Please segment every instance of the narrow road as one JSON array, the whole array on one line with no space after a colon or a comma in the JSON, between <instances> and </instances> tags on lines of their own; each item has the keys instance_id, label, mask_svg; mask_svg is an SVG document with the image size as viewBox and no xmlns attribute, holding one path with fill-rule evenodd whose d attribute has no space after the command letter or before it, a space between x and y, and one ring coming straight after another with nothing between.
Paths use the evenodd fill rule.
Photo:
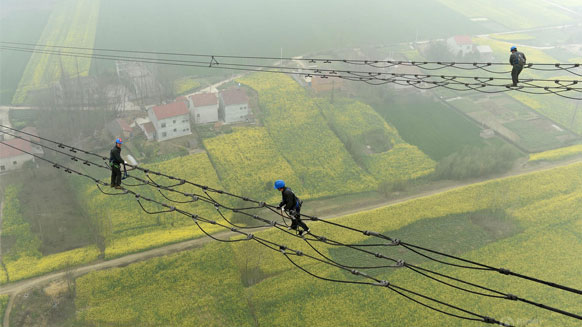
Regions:
<instances>
[{"instance_id":1,"label":"narrow road","mask_svg":"<svg viewBox=\"0 0 582 327\"><path fill-rule=\"evenodd\" d=\"M327 220L328 219L387 206L448 191L492 179L521 175L537 171L541 171L569 165L578 162L582 162L582 157L577 157L566 161L555 163L549 163L519 168L505 174L491 178L486 178L476 179L430 190L372 205L347 209L320 217ZM92 271L124 266L151 258L170 254L183 251L202 246L207 243L213 240L205 237L173 244L150 250L133 254L110 260L96 262L75 268L71 271L75 277L83 275ZM60 271L29 279L7 284L0 287L0 294L17 294L28 289L45 284L64 277L66 273L65 271ZM212 235L219 238L226 238L234 236L239 234L229 231L225 231Z\"/></svg>"}]
</instances>

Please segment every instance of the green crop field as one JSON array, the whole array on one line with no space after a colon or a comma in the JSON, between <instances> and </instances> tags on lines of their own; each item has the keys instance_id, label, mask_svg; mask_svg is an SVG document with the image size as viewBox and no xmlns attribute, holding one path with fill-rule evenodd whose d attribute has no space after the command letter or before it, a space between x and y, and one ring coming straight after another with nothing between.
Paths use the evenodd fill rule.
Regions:
<instances>
[{"instance_id":1,"label":"green crop field","mask_svg":"<svg viewBox=\"0 0 582 327\"><path fill-rule=\"evenodd\" d=\"M133 325L154 325L163 323L217 325L229 324L234 318L240 326L268 325L273 326L306 325L330 326L345 325L373 326L384 324L474 326L474 322L456 320L423 308L385 288L331 283L315 279L295 268L279 253L252 243L245 242L226 244L212 243L199 250L158 258L124 268L91 273L77 280L76 317L78 322L94 325L111 325L121 322ZM580 288L579 271L581 267L582 235L582 163L569 166L475 184L450 191L336 219L338 223L376 231L416 244L439 248L467 258L533 276ZM371 269L368 273L398 285L518 326L577 326L577 320L548 312L527 304L477 296L452 289L407 270ZM483 272L440 265L409 254L402 248L375 247L374 250L430 269L577 313L580 306L576 296L541 285L491 272ZM321 252L344 264L377 265L383 263L373 256L368 260L350 250L314 243ZM320 223L311 223L312 232L348 243L373 243L369 237ZM328 278L356 280L351 274L304 258L292 257L310 271ZM255 235L316 255L302 240L290 237L272 229Z\"/></svg>"},{"instance_id":2,"label":"green crop field","mask_svg":"<svg viewBox=\"0 0 582 327\"><path fill-rule=\"evenodd\" d=\"M194 223L185 216L176 213L156 214L145 214L137 202L129 196L110 196L102 194L93 183L85 179L75 178L73 180L78 191L78 200L86 210L88 216L94 219L104 243L104 257L109 258L198 237L202 233L194 228ZM222 188L218 178L206 154L201 153L173 159L157 164L147 165L148 168L197 182L211 187ZM130 178L125 181L126 186L143 195L160 201L169 202L155 188L143 186L138 189L130 186L141 182ZM185 210L189 210L203 217L207 217L216 213L213 207L204 205L200 202L179 205ZM204 195L200 190L188 185L176 186L177 190ZM181 195L163 191L164 195L170 199L181 201L190 200ZM152 179L162 185L171 185L176 182L152 175ZM144 206L150 212L159 211L163 209L145 201ZM148 180L144 173L132 172L137 177ZM106 172L99 172L104 180L109 181ZM112 192L108 188L103 191ZM213 227L209 231L217 230Z\"/></svg>"},{"instance_id":3,"label":"green crop field","mask_svg":"<svg viewBox=\"0 0 582 327\"><path fill-rule=\"evenodd\" d=\"M13 12L0 20L0 40L10 42L18 42L25 40L32 43L36 43L42 32L46 24L51 11L47 9L30 9L28 10L20 10ZM7 105L11 103L12 98L27 64L32 54L23 52L9 51L4 50L0 52L0 86L0 104Z\"/></svg>"},{"instance_id":4,"label":"green crop field","mask_svg":"<svg viewBox=\"0 0 582 327\"><path fill-rule=\"evenodd\" d=\"M347 99L337 99L332 105L326 100L321 99L317 102L333 130L344 143L354 158L362 164L372 176L381 181L394 181L414 179L434 172L435 162L416 147L404 142L396 129L387 124L382 117L369 106L361 102Z\"/></svg>"},{"instance_id":5,"label":"green crop field","mask_svg":"<svg viewBox=\"0 0 582 327\"><path fill-rule=\"evenodd\" d=\"M257 128L235 128L233 133L221 135L204 141L205 146L214 164L218 174L231 192L270 202L279 201L281 196L273 188L274 180L283 179L298 194L303 194L304 189L301 182L289 164L283 157L269 135L266 128L259 127Z\"/></svg>"},{"instance_id":6,"label":"green crop field","mask_svg":"<svg viewBox=\"0 0 582 327\"><path fill-rule=\"evenodd\" d=\"M52 11L47 23L39 39L37 44L45 44L82 47L93 47L98 17L100 1L82 0L67 0L58 3ZM26 99L28 91L47 86L51 82L58 80L63 72L70 76L87 76L91 65L91 58L77 58L39 53L35 53L31 57L19 83L11 103L22 104Z\"/></svg>"},{"instance_id":7,"label":"green crop field","mask_svg":"<svg viewBox=\"0 0 582 327\"><path fill-rule=\"evenodd\" d=\"M486 18L496 22L509 28L518 29L524 29L545 26L566 24L564 23L573 22L573 18L551 4L543 1L530 2L532 1L519 0L508 2L500 0L492 0L487 2L476 0L459 1L449 0L440 0L441 3L467 17L474 18ZM519 15L513 14L519 11Z\"/></svg>"},{"instance_id":8,"label":"green crop field","mask_svg":"<svg viewBox=\"0 0 582 327\"><path fill-rule=\"evenodd\" d=\"M308 52L378 43L379 42L393 43L413 40L418 36L425 38L445 37L461 27L468 33L483 33L487 31L447 6L431 0L420 0L414 3L405 2L389 3L382 0L370 0L366 6L377 9L365 14L354 10L352 5L339 6L332 0L311 1L299 0L291 4L277 3L266 0L207 2L196 2L181 0L166 2L148 1L146 6L142 0L101 0L96 42L96 48L120 48L163 51L222 54L233 55L279 56L282 47L284 56L296 56ZM194 72L201 74L226 74L220 70L175 68L176 75L190 75ZM302 23L289 30L287 22L294 20L300 16ZM348 20L356 20L360 23L353 26L344 24ZM404 17L398 13L407 11L417 13ZM326 15L330 7L334 7L334 15ZM96 65L112 65L105 61ZM261 8L260 12L250 8Z\"/></svg>"},{"instance_id":9,"label":"green crop field","mask_svg":"<svg viewBox=\"0 0 582 327\"><path fill-rule=\"evenodd\" d=\"M307 192L306 197L317 197L353 193L374 189L377 185L370 175L357 165L340 140L328 126L324 117L320 112L316 101L307 94L291 77L284 75L263 73L241 78L240 82L254 88L259 94L259 101L262 109L265 113L265 125L272 139L282 156L286 159L302 182Z\"/></svg>"},{"instance_id":10,"label":"green crop field","mask_svg":"<svg viewBox=\"0 0 582 327\"><path fill-rule=\"evenodd\" d=\"M428 96L419 96L418 94L392 91L387 91L382 100L376 100L370 103L375 110L390 124L396 128L403 139L408 143L416 146L423 152L429 155L433 160L437 161L467 146L481 146L485 144L479 135L480 129L467 119L450 108Z\"/></svg>"}]
</instances>

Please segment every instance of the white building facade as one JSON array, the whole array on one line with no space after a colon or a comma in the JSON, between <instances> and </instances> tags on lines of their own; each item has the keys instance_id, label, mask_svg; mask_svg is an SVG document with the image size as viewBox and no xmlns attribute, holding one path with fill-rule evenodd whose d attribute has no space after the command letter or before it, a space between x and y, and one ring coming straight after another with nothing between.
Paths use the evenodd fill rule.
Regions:
<instances>
[{"instance_id":1,"label":"white building facade","mask_svg":"<svg viewBox=\"0 0 582 327\"><path fill-rule=\"evenodd\" d=\"M474 51L473 47L473 43L471 37L463 35L459 35L447 39L447 46L451 52L455 55L465 55L473 52Z\"/></svg>"},{"instance_id":2,"label":"white building facade","mask_svg":"<svg viewBox=\"0 0 582 327\"><path fill-rule=\"evenodd\" d=\"M156 131L155 136L157 141L163 141L192 134L190 128L189 112L185 101L177 101L164 105L156 106L148 110L148 116Z\"/></svg>"},{"instance_id":3,"label":"white building facade","mask_svg":"<svg viewBox=\"0 0 582 327\"><path fill-rule=\"evenodd\" d=\"M188 98L190 106L190 113L193 119L196 124L201 124L217 122L219 119L218 113L219 111L219 103L217 95L214 93L202 93L189 96Z\"/></svg>"},{"instance_id":4,"label":"white building facade","mask_svg":"<svg viewBox=\"0 0 582 327\"><path fill-rule=\"evenodd\" d=\"M249 101L247 96L244 90L239 88L234 88L223 91L220 95L221 115L222 120L226 123L234 123L239 122L248 121L250 111L249 108Z\"/></svg>"}]
</instances>

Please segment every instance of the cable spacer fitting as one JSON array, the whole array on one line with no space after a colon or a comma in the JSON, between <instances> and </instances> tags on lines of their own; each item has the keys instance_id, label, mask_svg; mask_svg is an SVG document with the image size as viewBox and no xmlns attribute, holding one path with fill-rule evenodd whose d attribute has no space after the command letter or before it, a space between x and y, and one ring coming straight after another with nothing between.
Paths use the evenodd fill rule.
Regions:
<instances>
[{"instance_id":1,"label":"cable spacer fitting","mask_svg":"<svg viewBox=\"0 0 582 327\"><path fill-rule=\"evenodd\" d=\"M259 216L255 214L251 216L253 217L251 218L255 219L259 219Z\"/></svg>"},{"instance_id":2,"label":"cable spacer fitting","mask_svg":"<svg viewBox=\"0 0 582 327\"><path fill-rule=\"evenodd\" d=\"M254 235L250 233L248 234L247 235L247 239L250 240L254 238Z\"/></svg>"},{"instance_id":3,"label":"cable spacer fitting","mask_svg":"<svg viewBox=\"0 0 582 327\"><path fill-rule=\"evenodd\" d=\"M402 242L398 239L393 239L392 242L392 244L396 245L400 245L401 243Z\"/></svg>"},{"instance_id":4,"label":"cable spacer fitting","mask_svg":"<svg viewBox=\"0 0 582 327\"><path fill-rule=\"evenodd\" d=\"M505 298L509 300L511 300L515 301L519 298L515 295L511 294L506 294Z\"/></svg>"},{"instance_id":5,"label":"cable spacer fitting","mask_svg":"<svg viewBox=\"0 0 582 327\"><path fill-rule=\"evenodd\" d=\"M261 202L258 203L260 207L265 207L266 205L266 203L261 201Z\"/></svg>"},{"instance_id":6,"label":"cable spacer fitting","mask_svg":"<svg viewBox=\"0 0 582 327\"><path fill-rule=\"evenodd\" d=\"M512 272L508 269L502 268L500 268L499 267L498 272L505 275L508 275Z\"/></svg>"},{"instance_id":7,"label":"cable spacer fitting","mask_svg":"<svg viewBox=\"0 0 582 327\"><path fill-rule=\"evenodd\" d=\"M270 221L270 223L272 226L276 226L277 224L277 222L275 221Z\"/></svg>"},{"instance_id":8,"label":"cable spacer fitting","mask_svg":"<svg viewBox=\"0 0 582 327\"><path fill-rule=\"evenodd\" d=\"M498 322L493 318L485 316L484 315L483 320L486 323L488 323L493 324Z\"/></svg>"},{"instance_id":9,"label":"cable spacer fitting","mask_svg":"<svg viewBox=\"0 0 582 327\"><path fill-rule=\"evenodd\" d=\"M403 260L401 259L397 261L396 264L398 267L402 267L406 265L406 262Z\"/></svg>"},{"instance_id":10,"label":"cable spacer fitting","mask_svg":"<svg viewBox=\"0 0 582 327\"><path fill-rule=\"evenodd\" d=\"M386 287L390 286L390 282L389 282L385 280L381 280L380 282L375 284L375 285L380 286Z\"/></svg>"}]
</instances>

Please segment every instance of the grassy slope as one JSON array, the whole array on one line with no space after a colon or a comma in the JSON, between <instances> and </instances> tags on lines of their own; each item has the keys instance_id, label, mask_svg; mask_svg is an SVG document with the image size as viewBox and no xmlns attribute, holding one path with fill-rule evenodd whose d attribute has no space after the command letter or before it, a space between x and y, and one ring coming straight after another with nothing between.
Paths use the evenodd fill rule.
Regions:
<instances>
[{"instance_id":1,"label":"grassy slope","mask_svg":"<svg viewBox=\"0 0 582 327\"><path fill-rule=\"evenodd\" d=\"M157 259L120 269L91 273L78 281L77 315L83 322L100 324L130 317L132 323L147 322L154 324L174 318L187 319L180 310L184 302L195 308L205 305L216 319L204 323L218 326L226 311L239 319L241 325L252 324L252 316L240 315L242 305L255 314L260 325L280 326L299 325L335 326L339 324L372 326L383 324L474 326L474 322L461 322L427 310L383 288L329 283L312 278L292 267L282 255L252 243L211 244L200 251L178 254L169 258ZM560 168L486 182L372 211L338 218L337 222L404 237L411 243L442 245L471 259L500 266L531 275L578 287L582 248L582 163ZM371 273L401 286L416 290L474 311L523 326L529 319L541 326L576 326L575 320L546 312L526 304L473 296L456 291L404 270ZM483 273L440 266L425 261L422 266L569 310L575 312L580 305L574 296L539 285L493 273ZM318 233L347 242L361 242L367 240L364 235L313 223L309 226ZM324 265L295 258L309 270L330 278L354 278L350 275ZM309 248L301 241L271 230L258 235L310 253ZM180 289L198 288L217 280L229 286L228 290L205 289L198 297L183 297ZM241 289L241 279L251 266L259 277L245 289ZM204 273L183 273L183 265L204 266ZM174 290L177 306L168 306L164 295ZM399 257L402 248L381 250L389 255ZM131 294L158 294L160 300L150 297L137 299ZM244 293L233 303L233 291ZM349 256L335 254L336 260L348 260ZM318 244L320 250L329 255L330 249ZM199 314L189 314L190 319L200 319Z\"/></svg>"}]
</instances>

